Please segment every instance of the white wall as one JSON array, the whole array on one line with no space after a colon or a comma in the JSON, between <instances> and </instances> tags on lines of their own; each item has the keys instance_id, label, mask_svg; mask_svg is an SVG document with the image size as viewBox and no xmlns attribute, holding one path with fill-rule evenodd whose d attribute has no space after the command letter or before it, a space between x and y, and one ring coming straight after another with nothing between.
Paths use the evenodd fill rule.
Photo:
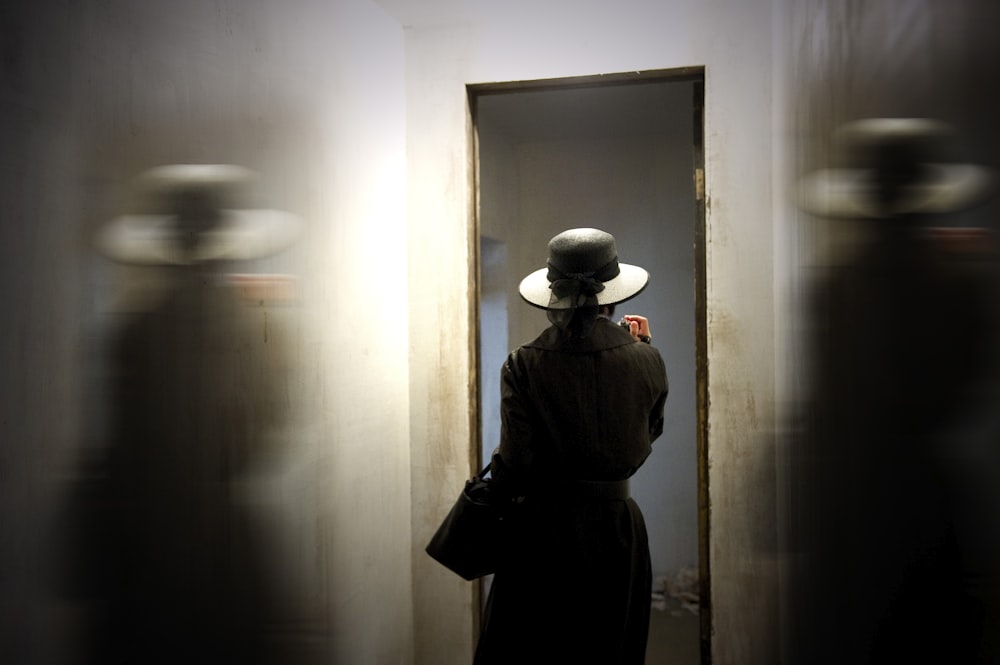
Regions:
<instances>
[{"instance_id":1,"label":"white wall","mask_svg":"<svg viewBox=\"0 0 1000 665\"><path fill-rule=\"evenodd\" d=\"M706 179L708 191L708 252L709 454L712 521L711 560L714 663L768 662L775 636L772 565L762 554L768 546L766 527L772 523L773 319L771 261L771 2L592 3L560 2L462 5L445 25L414 25L406 30L410 257L433 257L438 272L420 272L411 264L410 278L415 307L431 317L412 320L411 341L414 351L410 374L418 386L429 380L434 390L411 393L415 550L424 542L469 471L469 386L474 385L468 342L472 300L466 275L471 244L469 150L465 85L700 65L706 66ZM417 662L466 663L475 633L470 611L474 589L425 560L416 559ZM442 338L435 320L445 313L454 321L453 337Z\"/></svg>"}]
</instances>

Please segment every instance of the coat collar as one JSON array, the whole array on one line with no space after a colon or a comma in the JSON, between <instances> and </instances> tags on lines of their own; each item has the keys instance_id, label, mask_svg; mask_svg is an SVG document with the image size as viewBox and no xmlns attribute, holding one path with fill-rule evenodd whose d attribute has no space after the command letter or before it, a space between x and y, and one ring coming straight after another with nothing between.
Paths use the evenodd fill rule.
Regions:
<instances>
[{"instance_id":1,"label":"coat collar","mask_svg":"<svg viewBox=\"0 0 1000 665\"><path fill-rule=\"evenodd\" d=\"M536 339L524 345L525 347L572 353L578 353L600 351L630 344L635 342L631 335L620 326L603 317L597 319L589 335L585 338L573 338L555 326L551 326L543 331Z\"/></svg>"}]
</instances>

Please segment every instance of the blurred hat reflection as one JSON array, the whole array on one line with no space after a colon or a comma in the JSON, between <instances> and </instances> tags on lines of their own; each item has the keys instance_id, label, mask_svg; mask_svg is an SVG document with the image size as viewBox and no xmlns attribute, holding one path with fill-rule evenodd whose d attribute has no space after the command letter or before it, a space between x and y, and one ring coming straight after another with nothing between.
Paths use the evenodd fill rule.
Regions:
<instances>
[{"instance_id":1,"label":"blurred hat reflection","mask_svg":"<svg viewBox=\"0 0 1000 665\"><path fill-rule=\"evenodd\" d=\"M800 184L798 205L804 210L820 216L835 218L883 218L915 214L945 214L958 212L981 204L992 192L993 179L987 169L977 165L951 161L949 153L955 133L951 126L938 120L919 118L866 118L843 125L833 137L844 165L819 170L805 177Z\"/></svg>"},{"instance_id":2,"label":"blurred hat reflection","mask_svg":"<svg viewBox=\"0 0 1000 665\"><path fill-rule=\"evenodd\" d=\"M185 265L215 261L235 261L256 259L274 254L290 246L298 239L302 227L300 219L288 212L271 209L243 209L234 207L240 188L255 180L255 173L242 167L224 164L176 164L152 168L135 181L140 191L148 196L152 204L150 212L118 216L99 231L96 240L98 250L106 256L121 263L143 265Z\"/></svg>"}]
</instances>

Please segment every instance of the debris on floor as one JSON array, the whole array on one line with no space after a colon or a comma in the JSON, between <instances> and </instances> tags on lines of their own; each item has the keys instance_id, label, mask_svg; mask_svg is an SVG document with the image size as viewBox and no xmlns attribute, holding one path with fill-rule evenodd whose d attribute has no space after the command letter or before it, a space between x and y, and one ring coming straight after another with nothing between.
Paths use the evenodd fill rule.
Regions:
<instances>
[{"instance_id":1,"label":"debris on floor","mask_svg":"<svg viewBox=\"0 0 1000 665\"><path fill-rule=\"evenodd\" d=\"M653 609L664 611L670 611L674 615L686 612L697 615L699 611L699 577L697 568L682 568L671 576L658 576L653 579L652 602Z\"/></svg>"}]
</instances>

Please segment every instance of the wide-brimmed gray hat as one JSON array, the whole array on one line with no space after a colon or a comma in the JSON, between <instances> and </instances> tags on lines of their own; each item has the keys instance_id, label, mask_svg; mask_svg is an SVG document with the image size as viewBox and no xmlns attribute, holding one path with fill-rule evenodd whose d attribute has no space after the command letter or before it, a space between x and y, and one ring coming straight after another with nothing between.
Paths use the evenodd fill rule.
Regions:
<instances>
[{"instance_id":1,"label":"wide-brimmed gray hat","mask_svg":"<svg viewBox=\"0 0 1000 665\"><path fill-rule=\"evenodd\" d=\"M523 299L530 304L544 309L559 310L573 309L585 305L611 305L625 301L639 294L647 285L649 276L646 270L637 266L619 262L615 239L611 234L594 228L576 228L561 232L549 241L547 267L534 271L520 282L519 292Z\"/></svg>"},{"instance_id":2,"label":"wide-brimmed gray hat","mask_svg":"<svg viewBox=\"0 0 1000 665\"><path fill-rule=\"evenodd\" d=\"M126 214L115 218L100 229L95 240L97 248L104 255L118 262L135 265L180 265L218 261L238 261L262 258L288 248L298 239L302 228L302 221L292 213L270 209L245 209L234 206L235 191L255 179L254 172L239 166L224 164L171 164L150 169L136 178L135 185L140 192L154 199L153 210L139 214ZM199 226L196 220L185 219L192 211L196 215L210 213L211 223ZM182 235L197 234L197 242L188 248L183 248Z\"/></svg>"},{"instance_id":3,"label":"wide-brimmed gray hat","mask_svg":"<svg viewBox=\"0 0 1000 665\"><path fill-rule=\"evenodd\" d=\"M842 166L822 169L807 175L798 183L797 202L800 208L813 214L834 218L874 219L916 214L942 214L959 212L984 202L992 191L993 177L984 167L955 161L949 153L953 148L954 128L938 120L923 118L867 118L848 123L838 129L834 136L836 149L841 151Z\"/></svg>"}]
</instances>

